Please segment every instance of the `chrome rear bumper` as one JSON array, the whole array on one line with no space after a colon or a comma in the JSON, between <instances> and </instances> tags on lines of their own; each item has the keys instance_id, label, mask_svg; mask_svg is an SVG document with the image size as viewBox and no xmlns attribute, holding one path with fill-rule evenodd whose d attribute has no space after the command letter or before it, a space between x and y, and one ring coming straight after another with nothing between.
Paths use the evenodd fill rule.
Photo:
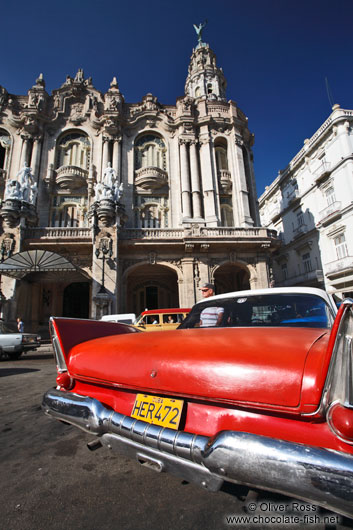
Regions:
<instances>
[{"instance_id":1,"label":"chrome rear bumper","mask_svg":"<svg viewBox=\"0 0 353 530\"><path fill-rule=\"evenodd\" d=\"M222 431L212 438L185 432L168 429L146 423L105 408L100 402L94 399L69 392L50 390L44 395L42 406L45 413L75 426L98 437L102 444L124 455L135 458L140 462L158 471L166 471L213 491L218 490L225 481L276 492L322 506L349 517L353 517L353 457L347 454L242 432L232 431Z\"/></svg>"}]
</instances>

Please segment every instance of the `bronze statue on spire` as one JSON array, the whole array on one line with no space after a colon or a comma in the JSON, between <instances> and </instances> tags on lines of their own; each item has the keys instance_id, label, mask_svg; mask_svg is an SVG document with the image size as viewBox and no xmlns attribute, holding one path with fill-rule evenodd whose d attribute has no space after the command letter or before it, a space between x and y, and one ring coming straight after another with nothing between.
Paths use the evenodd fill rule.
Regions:
<instances>
[{"instance_id":1,"label":"bronze statue on spire","mask_svg":"<svg viewBox=\"0 0 353 530\"><path fill-rule=\"evenodd\" d=\"M199 45L202 44L202 32L205 27L207 24L207 20L206 20L202 23L200 23L197 27L194 23L193 26L198 37L198 43Z\"/></svg>"}]
</instances>

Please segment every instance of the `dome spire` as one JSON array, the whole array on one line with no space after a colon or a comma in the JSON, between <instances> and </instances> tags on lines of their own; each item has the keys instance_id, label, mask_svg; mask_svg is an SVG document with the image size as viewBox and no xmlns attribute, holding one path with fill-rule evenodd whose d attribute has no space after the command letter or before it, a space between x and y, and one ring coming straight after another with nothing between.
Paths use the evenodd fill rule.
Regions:
<instances>
[{"instance_id":1,"label":"dome spire","mask_svg":"<svg viewBox=\"0 0 353 530\"><path fill-rule=\"evenodd\" d=\"M185 87L185 95L197 99L201 98L205 99L226 101L226 81L222 69L217 67L215 54L210 48L209 44L202 41L202 32L207 23L207 20L197 26L193 25L198 38L198 44L193 51L190 62Z\"/></svg>"}]
</instances>

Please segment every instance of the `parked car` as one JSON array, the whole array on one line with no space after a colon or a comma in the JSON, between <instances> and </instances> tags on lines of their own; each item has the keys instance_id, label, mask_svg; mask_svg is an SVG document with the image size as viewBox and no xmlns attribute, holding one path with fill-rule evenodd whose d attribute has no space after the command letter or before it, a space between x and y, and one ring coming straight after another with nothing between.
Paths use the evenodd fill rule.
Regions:
<instances>
[{"instance_id":1,"label":"parked car","mask_svg":"<svg viewBox=\"0 0 353 530\"><path fill-rule=\"evenodd\" d=\"M353 368L352 345L353 325L352 300L345 300L338 311L332 298L324 291L308 288L273 289L235 292L208 298L196 304L179 329L146 336L134 327L112 323L52 318L50 325L58 372L55 389L49 390L42 399L45 413L92 434L96 438L88 444L91 449L104 446L133 458L154 470L169 472L212 491L218 490L225 481L285 494L353 518ZM203 325L203 310L223 314L220 326L207 327Z\"/></svg>"},{"instance_id":2,"label":"parked car","mask_svg":"<svg viewBox=\"0 0 353 530\"><path fill-rule=\"evenodd\" d=\"M143 311L136 320L135 326L141 330L146 331L163 331L176 329L183 321L190 312L190 308L170 308L166 309L156 309Z\"/></svg>"},{"instance_id":3,"label":"parked car","mask_svg":"<svg viewBox=\"0 0 353 530\"><path fill-rule=\"evenodd\" d=\"M26 353L27 351L34 350L40 346L41 337L36 334L16 332L9 326L2 321L0 321L0 358L10 358L11 360L15 360L19 358L23 352Z\"/></svg>"},{"instance_id":4,"label":"parked car","mask_svg":"<svg viewBox=\"0 0 353 530\"><path fill-rule=\"evenodd\" d=\"M126 313L122 314L119 314L105 315L100 319L103 321L113 322L117 322L127 324L134 324L136 320L136 316L135 313Z\"/></svg>"}]
</instances>

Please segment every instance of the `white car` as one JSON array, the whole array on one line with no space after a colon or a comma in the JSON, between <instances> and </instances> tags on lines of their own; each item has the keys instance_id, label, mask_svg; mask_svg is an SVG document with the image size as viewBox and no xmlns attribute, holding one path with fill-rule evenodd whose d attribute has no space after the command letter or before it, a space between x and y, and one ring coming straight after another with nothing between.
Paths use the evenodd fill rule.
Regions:
<instances>
[{"instance_id":1,"label":"white car","mask_svg":"<svg viewBox=\"0 0 353 530\"><path fill-rule=\"evenodd\" d=\"M34 350L39 347L41 338L40 335L28 333L24 333L16 332L7 326L4 322L0 321L0 358L10 358L10 360L16 360L20 357L22 353L30 350Z\"/></svg>"}]
</instances>

